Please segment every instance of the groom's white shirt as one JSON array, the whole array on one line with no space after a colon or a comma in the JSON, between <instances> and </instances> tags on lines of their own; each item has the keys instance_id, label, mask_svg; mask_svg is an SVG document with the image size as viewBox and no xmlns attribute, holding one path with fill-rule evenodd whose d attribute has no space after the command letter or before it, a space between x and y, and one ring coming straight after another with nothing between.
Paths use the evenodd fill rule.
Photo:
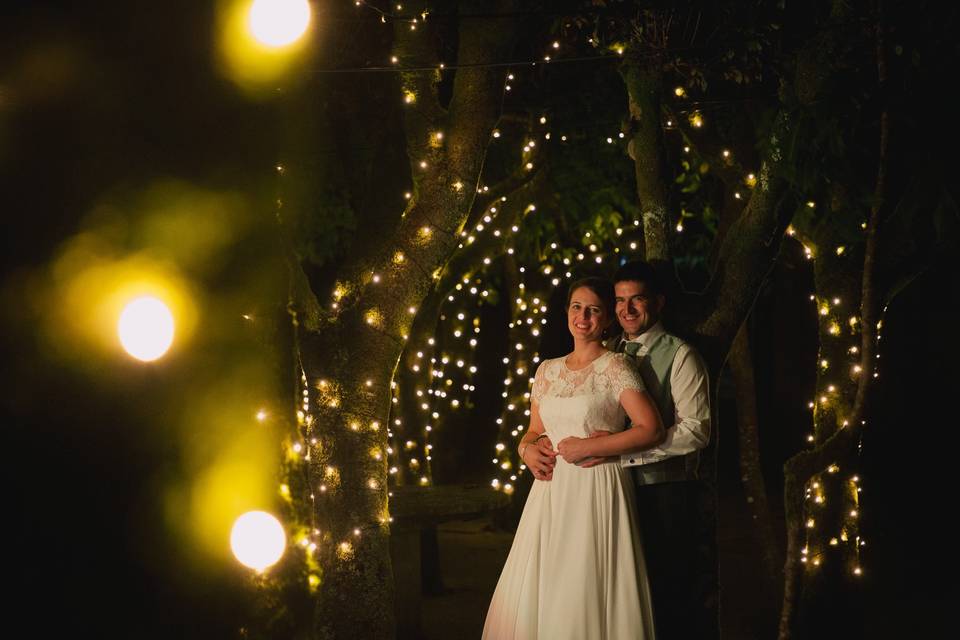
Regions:
<instances>
[{"instance_id":1,"label":"groom's white shirt","mask_svg":"<svg viewBox=\"0 0 960 640\"><path fill-rule=\"evenodd\" d=\"M672 456L684 455L708 446L710 431L709 384L705 365L697 352L687 344L682 343L675 354L670 377L671 392L674 402L675 424L666 426L666 439L660 446L644 451L621 455L622 466L630 466L654 463ZM638 359L646 355L649 345L665 332L661 323L657 322L654 326L629 342L641 343L636 355Z\"/></svg>"}]
</instances>

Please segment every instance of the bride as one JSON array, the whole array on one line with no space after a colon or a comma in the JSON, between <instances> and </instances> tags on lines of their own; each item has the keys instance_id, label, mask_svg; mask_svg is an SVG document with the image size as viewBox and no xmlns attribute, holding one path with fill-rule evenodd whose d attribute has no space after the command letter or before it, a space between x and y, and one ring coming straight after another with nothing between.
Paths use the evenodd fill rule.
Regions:
<instances>
[{"instance_id":1,"label":"bride","mask_svg":"<svg viewBox=\"0 0 960 640\"><path fill-rule=\"evenodd\" d=\"M602 458L651 447L661 442L665 429L632 363L623 355L605 350L600 340L614 318L614 291L610 281L591 277L572 283L567 297L567 319L575 350L564 357L541 362L532 387L530 425L519 446L520 455L536 479L526 501L514 540L488 610L482 638L492 640L653 638L653 617L642 551L637 529L632 484L620 464L595 464ZM632 426L624 430L625 416L629 416ZM559 443L555 452L549 443Z\"/></svg>"}]
</instances>

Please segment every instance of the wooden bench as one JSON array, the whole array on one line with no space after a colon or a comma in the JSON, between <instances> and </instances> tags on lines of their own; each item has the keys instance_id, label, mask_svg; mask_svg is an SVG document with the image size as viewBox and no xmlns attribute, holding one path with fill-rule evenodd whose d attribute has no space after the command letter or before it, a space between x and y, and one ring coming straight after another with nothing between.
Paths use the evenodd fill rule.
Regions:
<instances>
[{"instance_id":1,"label":"wooden bench","mask_svg":"<svg viewBox=\"0 0 960 640\"><path fill-rule=\"evenodd\" d=\"M406 486L393 488L388 506L393 520L391 527L390 548L394 576L397 628L398 638L416 638L420 636L421 605L423 592L434 594L442 592L443 587L440 568L436 526L447 521L468 519L507 507L510 503L510 497L488 485L441 485L437 486Z\"/></svg>"}]
</instances>

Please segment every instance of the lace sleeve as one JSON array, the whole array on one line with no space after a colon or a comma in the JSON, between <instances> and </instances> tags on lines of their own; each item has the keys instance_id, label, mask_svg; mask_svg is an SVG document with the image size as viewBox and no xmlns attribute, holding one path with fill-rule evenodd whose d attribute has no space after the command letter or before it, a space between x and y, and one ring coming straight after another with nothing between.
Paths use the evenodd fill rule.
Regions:
<instances>
[{"instance_id":1,"label":"lace sleeve","mask_svg":"<svg viewBox=\"0 0 960 640\"><path fill-rule=\"evenodd\" d=\"M548 384L545 377L545 370L546 360L544 360L538 366L531 389L531 405L534 401L539 404Z\"/></svg>"},{"instance_id":2,"label":"lace sleeve","mask_svg":"<svg viewBox=\"0 0 960 640\"><path fill-rule=\"evenodd\" d=\"M620 394L627 389L632 389L640 391L646 390L645 386L633 360L623 354L615 354L614 358L607 370L610 382L610 388L615 400L619 401Z\"/></svg>"}]
</instances>

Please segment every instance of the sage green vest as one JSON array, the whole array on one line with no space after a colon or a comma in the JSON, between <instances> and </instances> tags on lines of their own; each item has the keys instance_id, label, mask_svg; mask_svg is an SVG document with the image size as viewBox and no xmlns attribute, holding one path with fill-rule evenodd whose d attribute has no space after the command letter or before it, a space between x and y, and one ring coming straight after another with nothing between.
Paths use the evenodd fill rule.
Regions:
<instances>
[{"instance_id":1,"label":"sage green vest","mask_svg":"<svg viewBox=\"0 0 960 640\"><path fill-rule=\"evenodd\" d=\"M651 345L647 345L648 350L646 357L634 358L647 391L656 404L665 428L673 425L675 421L674 401L671 391L671 376L673 363L677 352L684 341L667 333L662 333ZM610 346L615 348L625 336L616 337Z\"/></svg>"},{"instance_id":2,"label":"sage green vest","mask_svg":"<svg viewBox=\"0 0 960 640\"><path fill-rule=\"evenodd\" d=\"M647 391L656 404L665 428L672 426L676 421L674 400L671 387L671 377L673 364L678 350L685 343L681 338L663 332L652 344L646 345L648 350L646 357L634 358ZM687 455L670 457L660 462L631 467L632 473L637 484L645 485L696 479L698 475L699 459L699 452L695 451ZM619 336L612 346L616 347L623 336Z\"/></svg>"},{"instance_id":3,"label":"sage green vest","mask_svg":"<svg viewBox=\"0 0 960 640\"><path fill-rule=\"evenodd\" d=\"M650 395L655 400L665 427L673 425L675 421L675 407L671 389L671 373L676 354L683 341L675 336L663 333L648 348L647 357L636 359L639 371Z\"/></svg>"}]
</instances>

